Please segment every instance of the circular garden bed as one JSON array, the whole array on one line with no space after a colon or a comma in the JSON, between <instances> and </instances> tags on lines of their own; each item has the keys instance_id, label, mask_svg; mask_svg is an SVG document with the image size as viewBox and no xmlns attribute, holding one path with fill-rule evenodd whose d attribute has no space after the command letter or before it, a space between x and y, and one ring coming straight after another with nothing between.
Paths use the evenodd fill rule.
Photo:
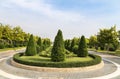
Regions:
<instances>
[{"instance_id":1,"label":"circular garden bed","mask_svg":"<svg viewBox=\"0 0 120 79\"><path fill-rule=\"evenodd\" d=\"M80 67L84 67L89 66L96 65L100 63L101 63L101 57L97 55L90 54L86 57L76 57L78 56L74 57L69 57L65 59L67 60L60 62L52 62L50 57L44 57L36 55L37 56L26 56L22 55L25 53L18 53L13 56L13 60L18 63L32 66L44 67L48 67L61 68L69 68Z\"/></svg>"}]
</instances>

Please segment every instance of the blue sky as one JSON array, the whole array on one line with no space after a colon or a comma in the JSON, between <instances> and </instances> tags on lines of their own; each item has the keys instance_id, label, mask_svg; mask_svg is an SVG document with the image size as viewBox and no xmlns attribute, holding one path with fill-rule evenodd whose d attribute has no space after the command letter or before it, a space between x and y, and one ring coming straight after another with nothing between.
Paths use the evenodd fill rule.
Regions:
<instances>
[{"instance_id":1,"label":"blue sky","mask_svg":"<svg viewBox=\"0 0 120 79\"><path fill-rule=\"evenodd\" d=\"M86 35L84 36L88 37L91 35L97 34L100 28L108 28L114 25L115 24L117 25L117 29L120 30L120 1L118 0L1 0L0 3L0 22L5 24L9 24L13 26L15 26L19 25L24 31L29 32L42 37L47 37L53 39L54 39L58 29L60 29L62 30L64 35L63 35L65 39L68 38L79 37L82 35Z\"/></svg>"}]
</instances>

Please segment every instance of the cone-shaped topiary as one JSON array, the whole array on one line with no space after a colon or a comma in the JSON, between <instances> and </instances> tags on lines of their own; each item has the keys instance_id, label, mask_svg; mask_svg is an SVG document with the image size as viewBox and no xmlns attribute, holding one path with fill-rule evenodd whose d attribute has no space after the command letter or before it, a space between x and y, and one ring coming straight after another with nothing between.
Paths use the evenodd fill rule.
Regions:
<instances>
[{"instance_id":1,"label":"cone-shaped topiary","mask_svg":"<svg viewBox=\"0 0 120 79\"><path fill-rule=\"evenodd\" d=\"M84 57L88 56L88 53L86 41L84 36L82 36L80 42L79 41L78 52L77 53L78 57Z\"/></svg>"},{"instance_id":2,"label":"cone-shaped topiary","mask_svg":"<svg viewBox=\"0 0 120 79\"><path fill-rule=\"evenodd\" d=\"M39 38L37 42L37 45L42 46L42 41L40 37Z\"/></svg>"},{"instance_id":3,"label":"cone-shaped topiary","mask_svg":"<svg viewBox=\"0 0 120 79\"><path fill-rule=\"evenodd\" d=\"M33 56L37 54L35 42L32 34L31 35L29 39L29 40L25 53L26 56Z\"/></svg>"},{"instance_id":4,"label":"cone-shaped topiary","mask_svg":"<svg viewBox=\"0 0 120 79\"><path fill-rule=\"evenodd\" d=\"M40 53L43 49L42 44L42 40L39 36L38 42L37 40L36 50L37 48L37 53Z\"/></svg>"},{"instance_id":5,"label":"cone-shaped topiary","mask_svg":"<svg viewBox=\"0 0 120 79\"><path fill-rule=\"evenodd\" d=\"M64 61L66 57L65 55L65 51L63 50L65 50L63 38L62 31L60 30L58 30L58 32L55 38L53 48L52 47L51 59L53 62L57 62Z\"/></svg>"}]
</instances>

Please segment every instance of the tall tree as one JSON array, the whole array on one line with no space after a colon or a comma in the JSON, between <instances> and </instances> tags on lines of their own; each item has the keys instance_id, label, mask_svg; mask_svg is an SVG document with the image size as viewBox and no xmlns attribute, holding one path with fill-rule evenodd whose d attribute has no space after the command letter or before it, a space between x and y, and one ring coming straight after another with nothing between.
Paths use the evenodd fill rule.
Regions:
<instances>
[{"instance_id":1,"label":"tall tree","mask_svg":"<svg viewBox=\"0 0 120 79\"><path fill-rule=\"evenodd\" d=\"M78 52L77 53L78 57L84 57L88 56L88 53L86 41L84 36L82 36L80 42L79 41Z\"/></svg>"},{"instance_id":2,"label":"tall tree","mask_svg":"<svg viewBox=\"0 0 120 79\"><path fill-rule=\"evenodd\" d=\"M94 47L94 49L97 45L97 36L91 36L89 39L89 45L90 47Z\"/></svg>"},{"instance_id":3,"label":"tall tree","mask_svg":"<svg viewBox=\"0 0 120 79\"><path fill-rule=\"evenodd\" d=\"M36 47L36 46L32 33L29 39L29 40L25 53L26 56L33 56L37 54Z\"/></svg>"},{"instance_id":4,"label":"tall tree","mask_svg":"<svg viewBox=\"0 0 120 79\"><path fill-rule=\"evenodd\" d=\"M71 47L71 41L72 40L68 39L64 41L64 45L66 49L70 51Z\"/></svg>"},{"instance_id":5,"label":"tall tree","mask_svg":"<svg viewBox=\"0 0 120 79\"><path fill-rule=\"evenodd\" d=\"M37 47L36 50L37 48L37 52L38 54L41 50L42 52L43 47L42 46L42 40L39 36L37 43Z\"/></svg>"},{"instance_id":6,"label":"tall tree","mask_svg":"<svg viewBox=\"0 0 120 79\"><path fill-rule=\"evenodd\" d=\"M118 46L118 37L116 29L116 26L113 27L109 28L111 29L100 29L100 31L97 36L97 38L99 45L101 48L102 49L110 50L108 49L116 50ZM112 46L112 47L111 48L111 46Z\"/></svg>"},{"instance_id":7,"label":"tall tree","mask_svg":"<svg viewBox=\"0 0 120 79\"><path fill-rule=\"evenodd\" d=\"M51 60L54 62L58 62L66 60L65 59L65 50L63 38L62 31L60 30L58 30L58 32L55 38L53 48L52 47Z\"/></svg>"}]
</instances>

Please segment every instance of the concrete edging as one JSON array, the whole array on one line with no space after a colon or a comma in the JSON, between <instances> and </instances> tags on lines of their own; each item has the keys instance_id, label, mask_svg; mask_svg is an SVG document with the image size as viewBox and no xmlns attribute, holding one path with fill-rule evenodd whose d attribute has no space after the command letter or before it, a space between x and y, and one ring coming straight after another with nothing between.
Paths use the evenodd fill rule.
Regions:
<instances>
[{"instance_id":1,"label":"concrete edging","mask_svg":"<svg viewBox=\"0 0 120 79\"><path fill-rule=\"evenodd\" d=\"M13 66L25 69L37 71L44 72L74 72L87 71L96 70L102 68L104 66L104 62L102 60L100 64L95 65L86 67L72 68L57 68L43 67L32 66L21 64L16 62L12 59L11 58L11 63Z\"/></svg>"}]
</instances>

